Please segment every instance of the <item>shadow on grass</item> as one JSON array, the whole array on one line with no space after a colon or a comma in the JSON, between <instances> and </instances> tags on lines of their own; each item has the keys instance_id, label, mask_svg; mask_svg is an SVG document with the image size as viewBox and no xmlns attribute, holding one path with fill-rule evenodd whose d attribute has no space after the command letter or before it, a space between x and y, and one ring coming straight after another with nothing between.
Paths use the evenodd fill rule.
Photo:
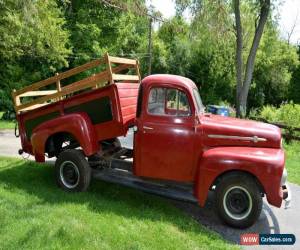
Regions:
<instances>
[{"instance_id":1,"label":"shadow on grass","mask_svg":"<svg viewBox=\"0 0 300 250\"><path fill-rule=\"evenodd\" d=\"M187 218L191 216L202 225L220 234L227 240L232 242L239 243L241 233L251 232L264 233L280 233L279 225L276 218L268 207L264 209L258 222L253 226L246 230L240 230L231 228L225 225L219 220L214 212L213 205L213 194L211 194L205 207L201 208L196 205L174 201L170 202L176 206L170 206L169 200L140 192L129 188L114 184L93 180L87 193L67 193L58 188L55 183L54 172L54 167L46 164L42 165L31 162L16 161L5 167L0 168L0 183L5 183L7 188L13 191L17 189L24 191L39 198L39 204L57 204L64 203L85 204L92 213L112 213L126 218L131 217L139 220L164 221L171 223L183 231L191 231L195 233L207 234L208 237L212 237L211 232L202 229L204 228L192 222ZM178 209L185 212L185 215L179 212Z\"/></svg>"},{"instance_id":2,"label":"shadow on grass","mask_svg":"<svg viewBox=\"0 0 300 250\"><path fill-rule=\"evenodd\" d=\"M199 232L204 233L201 227L190 225L193 223L187 223L187 216L185 216L172 206L166 200L131 189L121 186L104 182L93 180L88 191L84 193L72 193L64 192L56 186L54 174L54 167L47 164L38 164L28 161L23 163L22 161L16 161L1 168L0 169L0 183L5 185L5 189L11 192L25 191L28 195L32 195L38 198L38 204L48 204L53 205L71 203L85 205L92 213L112 213L124 217L132 217L139 220L168 221L184 231L193 229Z\"/></svg>"}]
</instances>

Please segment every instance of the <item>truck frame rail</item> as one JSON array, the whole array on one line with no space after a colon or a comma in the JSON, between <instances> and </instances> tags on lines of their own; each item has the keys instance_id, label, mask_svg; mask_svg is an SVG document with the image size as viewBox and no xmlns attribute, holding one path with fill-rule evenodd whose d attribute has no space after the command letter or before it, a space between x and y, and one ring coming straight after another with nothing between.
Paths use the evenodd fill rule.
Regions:
<instances>
[{"instance_id":1,"label":"truck frame rail","mask_svg":"<svg viewBox=\"0 0 300 250\"><path fill-rule=\"evenodd\" d=\"M77 67L61 73L57 73L53 76L47 79L35 83L18 90L13 90L12 94L15 110L17 114L26 111L35 109L64 99L69 96L73 96L87 89L96 89L108 84L113 84L119 81L123 81L136 83L140 83L141 79L138 60L110 56L107 52L103 58L95 60ZM95 69L96 73L77 81L61 86L61 80L69 78L80 73L86 72L91 69ZM106 64L106 69L97 72L97 67ZM135 74L128 74L132 68ZM120 74L126 70L126 74Z\"/></svg>"}]
</instances>

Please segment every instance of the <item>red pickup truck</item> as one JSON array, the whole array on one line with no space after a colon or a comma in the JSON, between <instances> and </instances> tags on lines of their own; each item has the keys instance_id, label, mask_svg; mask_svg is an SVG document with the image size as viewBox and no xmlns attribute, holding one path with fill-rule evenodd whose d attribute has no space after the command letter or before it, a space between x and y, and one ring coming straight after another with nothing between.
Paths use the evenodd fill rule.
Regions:
<instances>
[{"instance_id":1,"label":"red pickup truck","mask_svg":"<svg viewBox=\"0 0 300 250\"><path fill-rule=\"evenodd\" d=\"M143 191L175 199L197 203L204 207L209 191L215 192L215 203L217 212L222 220L233 227L243 228L251 226L260 215L262 207L262 197L266 196L268 203L280 208L283 200L290 201L290 195L286 181L287 177L281 133L277 126L251 121L219 116L206 113L197 88L193 81L180 76L170 75L152 75L141 80L137 60L114 57L107 55L102 59L96 60L21 89L12 92L18 123L22 146L20 153L25 152L34 156L37 162L44 162L46 157L57 157L55 165L56 179L59 186L68 191L86 191L92 177L101 180L120 184L139 189ZM121 147L118 137L127 135L129 128L133 128L134 134L133 149ZM71 83L74 75L82 72L92 74L84 79Z\"/></svg>"}]
</instances>

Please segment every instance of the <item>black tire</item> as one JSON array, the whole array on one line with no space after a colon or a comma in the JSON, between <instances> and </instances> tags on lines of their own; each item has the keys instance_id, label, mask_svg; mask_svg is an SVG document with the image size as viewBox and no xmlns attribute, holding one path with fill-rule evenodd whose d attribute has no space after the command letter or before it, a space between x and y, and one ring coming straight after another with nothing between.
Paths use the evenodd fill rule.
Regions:
<instances>
[{"instance_id":1,"label":"black tire","mask_svg":"<svg viewBox=\"0 0 300 250\"><path fill-rule=\"evenodd\" d=\"M89 186L91 178L91 169L83 153L78 150L71 149L61 152L58 157L55 164L55 169L56 181L59 187L66 191L73 192L81 192L86 191Z\"/></svg>"},{"instance_id":2,"label":"black tire","mask_svg":"<svg viewBox=\"0 0 300 250\"><path fill-rule=\"evenodd\" d=\"M262 209L262 195L258 185L254 178L245 174L241 173L235 173L223 177L217 185L216 190L216 206L217 212L220 218L227 224L235 228L245 228L249 227L255 223L259 217Z\"/></svg>"}]
</instances>

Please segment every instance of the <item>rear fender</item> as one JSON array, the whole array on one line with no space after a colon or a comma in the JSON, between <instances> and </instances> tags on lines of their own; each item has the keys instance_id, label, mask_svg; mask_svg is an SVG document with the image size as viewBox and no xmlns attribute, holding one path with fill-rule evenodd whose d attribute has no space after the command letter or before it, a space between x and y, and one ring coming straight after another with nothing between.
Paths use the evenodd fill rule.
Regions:
<instances>
[{"instance_id":1,"label":"rear fender","mask_svg":"<svg viewBox=\"0 0 300 250\"><path fill-rule=\"evenodd\" d=\"M281 206L282 198L282 192L280 184L284 166L284 153L282 149L263 148L241 147L220 147L218 148L209 149L203 153L196 176L194 193L197 198L200 205L204 206L207 198L208 192L214 183L216 179L227 172L234 171L239 171L246 172L256 177L263 188L266 194L268 202L273 205L279 207Z\"/></svg>"},{"instance_id":2,"label":"rear fender","mask_svg":"<svg viewBox=\"0 0 300 250\"><path fill-rule=\"evenodd\" d=\"M90 119L86 113L73 113L71 114L67 114L43 123L36 127L33 131L31 138L31 142L33 149L34 156L37 162L45 162L45 155L44 157L45 150L45 146L48 138L52 135L62 132L66 132L72 135L78 142L82 148L86 157L95 154L99 149L99 145L96 138L96 134L93 126Z\"/></svg>"}]
</instances>

